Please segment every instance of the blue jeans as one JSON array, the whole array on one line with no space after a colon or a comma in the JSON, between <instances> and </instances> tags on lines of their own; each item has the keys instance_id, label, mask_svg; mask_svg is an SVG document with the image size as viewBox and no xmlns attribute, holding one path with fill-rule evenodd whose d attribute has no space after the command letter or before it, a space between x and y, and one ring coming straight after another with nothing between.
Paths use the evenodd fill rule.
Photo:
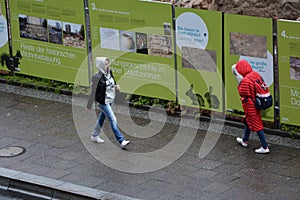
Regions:
<instances>
[{"instance_id":1,"label":"blue jeans","mask_svg":"<svg viewBox=\"0 0 300 200\"><path fill-rule=\"evenodd\" d=\"M106 118L107 117L109 121L113 132L118 142L121 143L124 139L124 137L120 131L117 124L117 120L114 113L112 109L112 104L107 104L103 105L99 104L99 107L101 110L93 132L92 135L95 137L99 135L101 133L104 122Z\"/></svg>"},{"instance_id":2,"label":"blue jeans","mask_svg":"<svg viewBox=\"0 0 300 200\"><path fill-rule=\"evenodd\" d=\"M262 130L258 131L257 132L258 135L263 148L265 148L265 150L268 146L268 145L265 138L264 133L264 131ZM245 128L244 133L243 142L247 142L249 139L250 134L251 132L246 122L245 124Z\"/></svg>"}]
</instances>

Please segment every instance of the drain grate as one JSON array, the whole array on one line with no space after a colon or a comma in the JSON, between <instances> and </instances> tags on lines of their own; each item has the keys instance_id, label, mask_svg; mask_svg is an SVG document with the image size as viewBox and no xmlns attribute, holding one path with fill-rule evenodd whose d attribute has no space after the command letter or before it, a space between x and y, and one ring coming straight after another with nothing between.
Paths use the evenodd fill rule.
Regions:
<instances>
[{"instance_id":1,"label":"drain grate","mask_svg":"<svg viewBox=\"0 0 300 200\"><path fill-rule=\"evenodd\" d=\"M18 146L12 146L8 147L0 148L0 157L12 157L20 155L25 152L25 148Z\"/></svg>"}]
</instances>

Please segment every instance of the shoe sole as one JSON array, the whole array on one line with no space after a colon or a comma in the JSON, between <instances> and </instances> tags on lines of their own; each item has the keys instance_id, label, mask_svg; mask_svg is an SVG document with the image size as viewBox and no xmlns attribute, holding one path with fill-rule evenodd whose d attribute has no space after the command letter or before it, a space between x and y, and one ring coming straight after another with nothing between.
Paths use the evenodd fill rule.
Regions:
<instances>
[{"instance_id":1,"label":"shoe sole","mask_svg":"<svg viewBox=\"0 0 300 200\"><path fill-rule=\"evenodd\" d=\"M255 150L255 153L260 154L269 154L271 152L256 152Z\"/></svg>"},{"instance_id":2,"label":"shoe sole","mask_svg":"<svg viewBox=\"0 0 300 200\"><path fill-rule=\"evenodd\" d=\"M104 143L104 141L100 141L100 142L92 140L92 142L99 143Z\"/></svg>"}]
</instances>

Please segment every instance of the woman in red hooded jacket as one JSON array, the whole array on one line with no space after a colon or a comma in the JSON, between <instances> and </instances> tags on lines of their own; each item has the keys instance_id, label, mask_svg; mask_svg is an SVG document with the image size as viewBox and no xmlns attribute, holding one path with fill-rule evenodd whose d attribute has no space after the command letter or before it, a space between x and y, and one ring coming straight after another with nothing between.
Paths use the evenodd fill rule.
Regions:
<instances>
[{"instance_id":1,"label":"woman in red hooded jacket","mask_svg":"<svg viewBox=\"0 0 300 200\"><path fill-rule=\"evenodd\" d=\"M256 71L252 70L251 66L248 62L244 60L239 60L232 68L233 73L236 77L239 83L238 87L238 91L241 98L242 106L245 114L244 118L245 126L244 138L237 137L236 139L238 143L245 147L248 146L248 142L251 131L255 131L258 135L262 146L254 151L257 153L270 153L265 137L263 124L261 116L261 111L255 107L254 102L255 97L254 86L254 80L261 79L261 77Z\"/></svg>"}]
</instances>

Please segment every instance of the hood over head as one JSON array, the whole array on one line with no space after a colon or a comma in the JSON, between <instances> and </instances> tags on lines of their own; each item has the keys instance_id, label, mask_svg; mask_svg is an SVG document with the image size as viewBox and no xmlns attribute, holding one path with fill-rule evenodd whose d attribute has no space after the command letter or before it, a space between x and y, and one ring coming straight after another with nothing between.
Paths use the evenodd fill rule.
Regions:
<instances>
[{"instance_id":1,"label":"hood over head","mask_svg":"<svg viewBox=\"0 0 300 200\"><path fill-rule=\"evenodd\" d=\"M105 61L108 60L109 60L110 63L110 60L106 57L96 57L95 60L96 67L98 68L100 72L104 74L108 74L109 72L110 71L106 71L105 68Z\"/></svg>"},{"instance_id":2,"label":"hood over head","mask_svg":"<svg viewBox=\"0 0 300 200\"><path fill-rule=\"evenodd\" d=\"M238 72L236 69L236 65L235 63L232 67L232 72L239 84L243 78L244 77L240 74Z\"/></svg>"},{"instance_id":3,"label":"hood over head","mask_svg":"<svg viewBox=\"0 0 300 200\"><path fill-rule=\"evenodd\" d=\"M252 68L250 64L245 60L241 60L237 62L236 65L236 69L238 73L244 77L253 70L252 69Z\"/></svg>"}]
</instances>

